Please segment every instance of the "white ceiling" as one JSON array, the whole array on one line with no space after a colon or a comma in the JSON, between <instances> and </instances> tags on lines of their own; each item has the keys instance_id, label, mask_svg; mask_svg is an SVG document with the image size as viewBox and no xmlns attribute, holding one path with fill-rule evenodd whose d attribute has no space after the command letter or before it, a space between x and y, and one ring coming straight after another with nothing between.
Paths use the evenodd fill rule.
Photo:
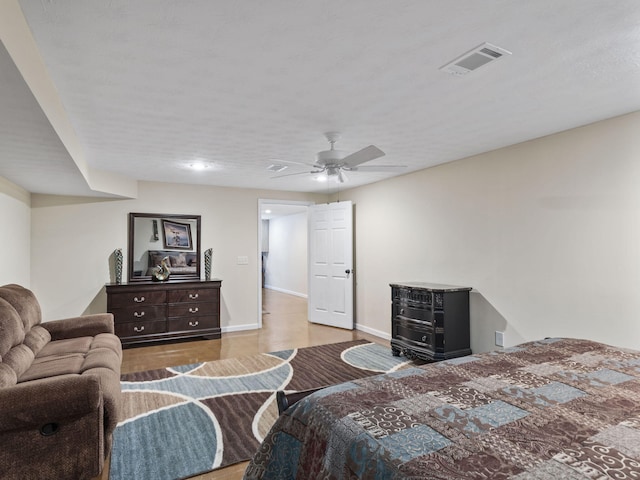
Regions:
<instances>
[{"instance_id":1,"label":"white ceiling","mask_svg":"<svg viewBox=\"0 0 640 480\"><path fill-rule=\"evenodd\" d=\"M350 152L374 143L387 155L368 164L407 165L410 172L640 109L640 3L636 0L484 0L301 0L295 1L273 0L110 0L17 0L89 167L142 180L312 192L335 191L337 185L320 184L307 175L274 179L266 167L279 161L314 162L316 152L327 148L324 131L342 131L338 148ZM4 47L0 49L0 175L32 192L87 195L87 188L70 155L45 117ZM439 71L439 67L485 41L514 53L460 78ZM387 173L351 173L345 188L373 182L394 175ZM212 167L197 173L185 167L197 160L207 161ZM283 174L306 170L302 165L292 165Z\"/></svg>"}]
</instances>

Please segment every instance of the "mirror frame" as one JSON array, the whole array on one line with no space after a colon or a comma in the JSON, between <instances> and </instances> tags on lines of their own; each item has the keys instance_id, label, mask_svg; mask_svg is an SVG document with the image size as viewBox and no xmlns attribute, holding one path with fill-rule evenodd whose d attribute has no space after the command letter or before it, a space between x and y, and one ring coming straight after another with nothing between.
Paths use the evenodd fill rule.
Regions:
<instances>
[{"instance_id":1,"label":"mirror frame","mask_svg":"<svg viewBox=\"0 0 640 480\"><path fill-rule=\"evenodd\" d=\"M169 214L147 213L129 213L128 238L128 283L141 282L149 282L153 281L153 277L149 275L138 276L134 276L134 252L135 220L138 218L152 218L174 220L195 220L196 224L196 232L192 232L192 238L195 239L194 245L197 258L196 270L196 274L182 274L170 275L166 282L192 280L200 280L201 276L201 215Z\"/></svg>"}]
</instances>

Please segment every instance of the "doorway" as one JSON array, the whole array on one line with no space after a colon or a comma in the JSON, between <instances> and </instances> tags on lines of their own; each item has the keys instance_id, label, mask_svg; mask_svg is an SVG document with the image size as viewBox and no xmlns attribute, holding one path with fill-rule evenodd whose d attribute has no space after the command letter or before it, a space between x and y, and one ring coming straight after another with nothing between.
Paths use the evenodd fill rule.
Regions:
<instances>
[{"instance_id":1,"label":"doorway","mask_svg":"<svg viewBox=\"0 0 640 480\"><path fill-rule=\"evenodd\" d=\"M308 207L314 202L259 199L258 206L258 269L258 287L259 329L263 326L263 315L269 315L268 310L263 312L263 288L268 290L298 297L306 302L308 290L308 277L307 273L308 259L308 232L307 215Z\"/></svg>"}]
</instances>

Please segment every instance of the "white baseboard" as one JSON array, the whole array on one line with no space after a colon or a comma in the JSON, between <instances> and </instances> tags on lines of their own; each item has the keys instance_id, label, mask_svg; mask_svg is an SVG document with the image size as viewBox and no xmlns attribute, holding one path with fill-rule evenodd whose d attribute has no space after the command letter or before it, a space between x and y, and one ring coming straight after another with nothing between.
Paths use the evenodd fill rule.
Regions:
<instances>
[{"instance_id":1,"label":"white baseboard","mask_svg":"<svg viewBox=\"0 0 640 480\"><path fill-rule=\"evenodd\" d=\"M356 324L355 327L356 329L364 332L378 337L386 340L390 340L391 339L391 335L385 332L360 324Z\"/></svg>"},{"instance_id":2,"label":"white baseboard","mask_svg":"<svg viewBox=\"0 0 640 480\"><path fill-rule=\"evenodd\" d=\"M284 289L277 287L269 285L264 285L264 288L269 289L283 293L292 295L304 298L308 298L308 295L306 294L301 293Z\"/></svg>"},{"instance_id":3,"label":"white baseboard","mask_svg":"<svg viewBox=\"0 0 640 480\"><path fill-rule=\"evenodd\" d=\"M259 329L261 327L256 323L251 324L235 325L221 327L221 332L224 333L242 331ZM378 337L387 340L391 340L391 335L385 332L365 326L360 324L356 324L355 329Z\"/></svg>"},{"instance_id":4,"label":"white baseboard","mask_svg":"<svg viewBox=\"0 0 640 480\"><path fill-rule=\"evenodd\" d=\"M229 326L225 326L221 327L221 332L224 333L241 331L258 329L260 328L258 324L256 323L252 323L254 324L235 325Z\"/></svg>"}]
</instances>

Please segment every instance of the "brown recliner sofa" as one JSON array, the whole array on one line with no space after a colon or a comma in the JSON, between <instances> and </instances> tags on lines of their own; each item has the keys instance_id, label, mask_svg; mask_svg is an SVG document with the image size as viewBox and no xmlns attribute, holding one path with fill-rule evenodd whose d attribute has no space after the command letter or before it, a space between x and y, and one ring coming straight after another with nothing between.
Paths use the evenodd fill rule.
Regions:
<instances>
[{"instance_id":1,"label":"brown recliner sofa","mask_svg":"<svg viewBox=\"0 0 640 480\"><path fill-rule=\"evenodd\" d=\"M99 314L41 323L41 312L39 304L31 291L18 285L0 286L0 479L82 479L97 476L102 470L105 458L110 451L112 435L117 423L121 392L120 387L121 345L118 337L114 335L113 318L111 314Z\"/></svg>"}]
</instances>

